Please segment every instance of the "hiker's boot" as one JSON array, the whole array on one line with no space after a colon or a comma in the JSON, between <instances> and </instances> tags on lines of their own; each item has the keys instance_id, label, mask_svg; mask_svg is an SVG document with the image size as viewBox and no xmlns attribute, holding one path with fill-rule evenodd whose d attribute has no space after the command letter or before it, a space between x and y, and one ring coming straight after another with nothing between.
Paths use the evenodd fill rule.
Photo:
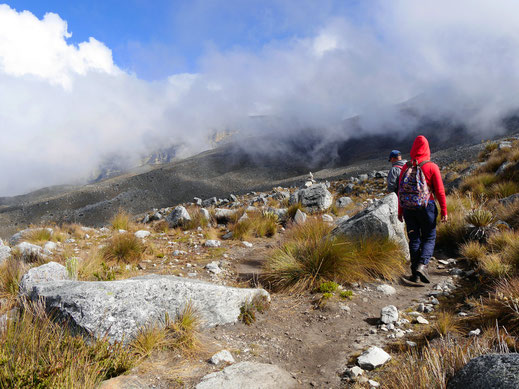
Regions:
<instances>
[{"instance_id":1,"label":"hiker's boot","mask_svg":"<svg viewBox=\"0 0 519 389\"><path fill-rule=\"evenodd\" d=\"M416 273L420 279L423 283L430 283L429 275L428 274L427 269L427 265L423 264L420 264L416 269Z\"/></svg>"}]
</instances>

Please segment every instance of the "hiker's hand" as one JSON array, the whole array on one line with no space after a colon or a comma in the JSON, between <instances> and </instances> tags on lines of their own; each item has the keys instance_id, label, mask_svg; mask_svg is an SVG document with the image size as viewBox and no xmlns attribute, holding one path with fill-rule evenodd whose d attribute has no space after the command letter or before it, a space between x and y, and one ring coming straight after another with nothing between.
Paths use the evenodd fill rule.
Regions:
<instances>
[{"instance_id":1,"label":"hiker's hand","mask_svg":"<svg viewBox=\"0 0 519 389\"><path fill-rule=\"evenodd\" d=\"M403 215L398 215L398 219L400 222L404 222Z\"/></svg>"},{"instance_id":2,"label":"hiker's hand","mask_svg":"<svg viewBox=\"0 0 519 389\"><path fill-rule=\"evenodd\" d=\"M448 221L448 215L443 215L441 218L441 222L443 223L447 223Z\"/></svg>"}]
</instances>

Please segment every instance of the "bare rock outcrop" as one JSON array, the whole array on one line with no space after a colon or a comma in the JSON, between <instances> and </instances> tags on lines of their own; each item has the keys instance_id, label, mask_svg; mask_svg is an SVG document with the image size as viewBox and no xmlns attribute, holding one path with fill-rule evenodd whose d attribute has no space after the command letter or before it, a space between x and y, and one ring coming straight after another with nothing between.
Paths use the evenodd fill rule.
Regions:
<instances>
[{"instance_id":1,"label":"bare rock outcrop","mask_svg":"<svg viewBox=\"0 0 519 389\"><path fill-rule=\"evenodd\" d=\"M236 322L243 304L257 296L269 298L269 294L263 289L234 288L170 275L149 275L122 280L89 282L83 281L59 281L36 283L27 292L32 300L43 299L47 309L58 314L81 333L97 336L107 336L112 341L130 340L144 324L161 322L167 314L174 318L190 301L199 314L204 326L208 327Z\"/></svg>"}]
</instances>

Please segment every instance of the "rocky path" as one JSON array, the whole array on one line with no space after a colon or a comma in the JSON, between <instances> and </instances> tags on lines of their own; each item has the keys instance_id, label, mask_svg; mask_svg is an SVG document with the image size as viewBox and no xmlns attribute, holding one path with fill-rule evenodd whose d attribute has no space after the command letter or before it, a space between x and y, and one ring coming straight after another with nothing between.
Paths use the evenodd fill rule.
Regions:
<instances>
[{"instance_id":1,"label":"rocky path","mask_svg":"<svg viewBox=\"0 0 519 389\"><path fill-rule=\"evenodd\" d=\"M175 381L181 387L195 387L206 374L223 369L206 362L211 355L221 350L229 350L236 362L251 361L271 364L281 367L293 376L300 388L345 388L349 385L344 376L345 370L354 364L358 355L371 346L378 346L389 352L391 343L407 340L428 328L427 324L417 324L415 318L407 313L419 309L419 303L432 304L434 297L428 295L438 293L437 284L448 284L453 278L450 267L433 260L430 265L431 284L413 288L400 283L389 284L392 288L382 291L379 283L359 285L353 288L354 295L351 300L334 298L323 307L317 307L316 295L308 294L297 296L282 294L273 294L270 310L264 314L258 314L256 322L249 326L242 323L212 328L203 333L207 359L185 362L172 373L168 368L178 364L179 360L148 364L153 369L146 372L146 366L136 369L137 374L152 387L161 388L171 387ZM243 278L259 273L267 251L273 242L264 240L255 242L254 248L246 250L241 248L235 253L237 274ZM400 313L400 318L406 318L411 322L387 331L380 328L381 309L389 305L395 305ZM434 312L422 313L423 317L431 321L435 318L433 313L442 307L434 306ZM409 331L400 339L398 329Z\"/></svg>"}]
</instances>

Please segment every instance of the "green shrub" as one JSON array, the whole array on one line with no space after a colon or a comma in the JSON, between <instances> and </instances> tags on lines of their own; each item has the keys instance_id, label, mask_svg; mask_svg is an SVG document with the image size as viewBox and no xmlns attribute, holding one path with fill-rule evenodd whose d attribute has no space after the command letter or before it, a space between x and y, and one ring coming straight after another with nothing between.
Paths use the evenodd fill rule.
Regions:
<instances>
[{"instance_id":1,"label":"green shrub","mask_svg":"<svg viewBox=\"0 0 519 389\"><path fill-rule=\"evenodd\" d=\"M336 282L330 281L326 282L324 282L320 284L319 289L318 287L320 293L334 292L338 289L339 285Z\"/></svg>"},{"instance_id":2,"label":"green shrub","mask_svg":"<svg viewBox=\"0 0 519 389\"><path fill-rule=\"evenodd\" d=\"M351 299L353 296L353 291L349 290L344 290L340 292L339 296L343 299Z\"/></svg>"}]
</instances>

